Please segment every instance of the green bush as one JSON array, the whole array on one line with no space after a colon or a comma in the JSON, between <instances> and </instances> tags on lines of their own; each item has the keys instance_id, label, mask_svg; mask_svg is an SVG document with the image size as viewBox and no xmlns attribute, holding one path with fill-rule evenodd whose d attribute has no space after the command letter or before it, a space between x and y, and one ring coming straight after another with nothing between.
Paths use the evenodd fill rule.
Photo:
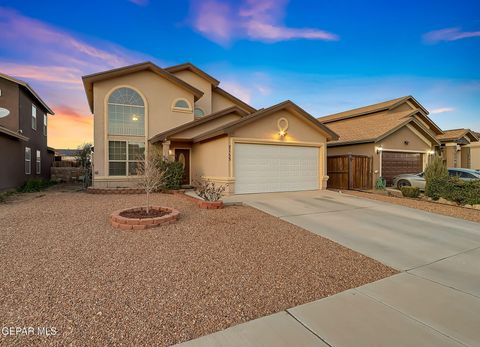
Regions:
<instances>
[{"instance_id":1,"label":"green bush","mask_svg":"<svg viewBox=\"0 0 480 347\"><path fill-rule=\"evenodd\" d=\"M38 192L47 188L54 184L54 182L41 179L29 179L26 183L16 190L19 192L25 193L30 192Z\"/></svg>"},{"instance_id":2,"label":"green bush","mask_svg":"<svg viewBox=\"0 0 480 347\"><path fill-rule=\"evenodd\" d=\"M182 163L173 161L165 160L166 159L159 161L157 165L160 171L164 173L164 183L162 188L167 189L178 189L181 187L184 176L184 169Z\"/></svg>"},{"instance_id":3,"label":"green bush","mask_svg":"<svg viewBox=\"0 0 480 347\"><path fill-rule=\"evenodd\" d=\"M448 179L448 171L443 161L442 157L436 155L429 164L425 170L424 177L426 181L425 194L435 200L441 197L441 193L442 187Z\"/></svg>"},{"instance_id":4,"label":"green bush","mask_svg":"<svg viewBox=\"0 0 480 347\"><path fill-rule=\"evenodd\" d=\"M480 204L480 180L472 181L464 181L456 177L448 177L446 178L436 178L430 181L430 197L435 200L442 198L455 202L461 205L469 204L470 205Z\"/></svg>"},{"instance_id":5,"label":"green bush","mask_svg":"<svg viewBox=\"0 0 480 347\"><path fill-rule=\"evenodd\" d=\"M0 203L5 203L7 201L8 197L15 194L15 191L10 190L8 191L0 192Z\"/></svg>"},{"instance_id":6,"label":"green bush","mask_svg":"<svg viewBox=\"0 0 480 347\"><path fill-rule=\"evenodd\" d=\"M405 186L400 188L403 196L405 197L412 198L418 198L420 194L420 189L417 187Z\"/></svg>"}]
</instances>

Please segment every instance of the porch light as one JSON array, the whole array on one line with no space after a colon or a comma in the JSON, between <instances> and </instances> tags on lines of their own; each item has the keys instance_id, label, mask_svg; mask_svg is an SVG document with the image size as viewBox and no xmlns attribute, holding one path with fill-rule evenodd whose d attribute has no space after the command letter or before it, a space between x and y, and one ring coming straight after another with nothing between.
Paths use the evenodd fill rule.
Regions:
<instances>
[{"instance_id":1,"label":"porch light","mask_svg":"<svg viewBox=\"0 0 480 347\"><path fill-rule=\"evenodd\" d=\"M430 150L426 153L428 153L428 155L434 155L435 153L435 151L434 150Z\"/></svg>"},{"instance_id":2,"label":"porch light","mask_svg":"<svg viewBox=\"0 0 480 347\"><path fill-rule=\"evenodd\" d=\"M383 151L383 147L381 146L377 146L379 147L375 147L376 153L378 154L382 152Z\"/></svg>"},{"instance_id":3,"label":"porch light","mask_svg":"<svg viewBox=\"0 0 480 347\"><path fill-rule=\"evenodd\" d=\"M172 156L174 153L172 149L169 149L168 152L169 156Z\"/></svg>"},{"instance_id":4,"label":"porch light","mask_svg":"<svg viewBox=\"0 0 480 347\"><path fill-rule=\"evenodd\" d=\"M138 116L135 114L133 114L132 119L134 121L138 121Z\"/></svg>"},{"instance_id":5,"label":"porch light","mask_svg":"<svg viewBox=\"0 0 480 347\"><path fill-rule=\"evenodd\" d=\"M282 137L286 136L286 131L282 130L280 132L279 130L279 135Z\"/></svg>"}]
</instances>

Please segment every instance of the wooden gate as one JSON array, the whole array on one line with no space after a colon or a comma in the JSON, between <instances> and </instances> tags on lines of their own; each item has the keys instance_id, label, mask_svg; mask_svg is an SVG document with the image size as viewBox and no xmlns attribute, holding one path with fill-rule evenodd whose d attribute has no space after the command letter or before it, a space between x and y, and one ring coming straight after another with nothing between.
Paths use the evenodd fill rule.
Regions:
<instances>
[{"instance_id":1,"label":"wooden gate","mask_svg":"<svg viewBox=\"0 0 480 347\"><path fill-rule=\"evenodd\" d=\"M372 157L357 155L340 155L338 156L329 156L327 159L327 173L329 177L328 184L328 188L339 189L373 189L372 180L372 164L373 160Z\"/></svg>"}]
</instances>

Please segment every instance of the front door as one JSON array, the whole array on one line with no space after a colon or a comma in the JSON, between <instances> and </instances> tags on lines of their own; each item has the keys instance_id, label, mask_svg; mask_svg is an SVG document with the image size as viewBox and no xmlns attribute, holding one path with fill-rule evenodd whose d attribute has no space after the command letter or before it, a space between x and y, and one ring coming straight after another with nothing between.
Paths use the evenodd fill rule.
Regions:
<instances>
[{"instance_id":1,"label":"front door","mask_svg":"<svg viewBox=\"0 0 480 347\"><path fill-rule=\"evenodd\" d=\"M185 185L190 185L190 149L175 149L175 161L182 163L184 170L184 174L182 184Z\"/></svg>"}]
</instances>

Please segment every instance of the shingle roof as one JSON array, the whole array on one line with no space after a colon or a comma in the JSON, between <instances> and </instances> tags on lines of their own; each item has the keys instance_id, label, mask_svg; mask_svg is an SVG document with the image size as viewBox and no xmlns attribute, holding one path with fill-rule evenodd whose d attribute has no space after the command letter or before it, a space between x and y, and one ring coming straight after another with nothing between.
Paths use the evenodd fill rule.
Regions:
<instances>
[{"instance_id":1,"label":"shingle roof","mask_svg":"<svg viewBox=\"0 0 480 347\"><path fill-rule=\"evenodd\" d=\"M444 130L444 134L438 135L437 134L437 138L441 141L456 140L461 138L465 136L469 136L470 140L477 141L479 140L478 134L477 134L469 129L462 128L460 129L456 129Z\"/></svg>"},{"instance_id":2,"label":"shingle roof","mask_svg":"<svg viewBox=\"0 0 480 347\"><path fill-rule=\"evenodd\" d=\"M378 112L389 109L393 106L404 100L406 100L411 97L409 96L402 97L387 101L358 108L353 109L334 114L333 114L317 118L323 123L327 123L333 121L339 120L345 118L354 116L358 116L375 112Z\"/></svg>"},{"instance_id":3,"label":"shingle roof","mask_svg":"<svg viewBox=\"0 0 480 347\"><path fill-rule=\"evenodd\" d=\"M331 143L355 142L375 140L391 130L411 120L412 111L406 111L389 114L385 112L372 114L361 117L350 118L326 124L331 129L339 135L340 139Z\"/></svg>"}]
</instances>

